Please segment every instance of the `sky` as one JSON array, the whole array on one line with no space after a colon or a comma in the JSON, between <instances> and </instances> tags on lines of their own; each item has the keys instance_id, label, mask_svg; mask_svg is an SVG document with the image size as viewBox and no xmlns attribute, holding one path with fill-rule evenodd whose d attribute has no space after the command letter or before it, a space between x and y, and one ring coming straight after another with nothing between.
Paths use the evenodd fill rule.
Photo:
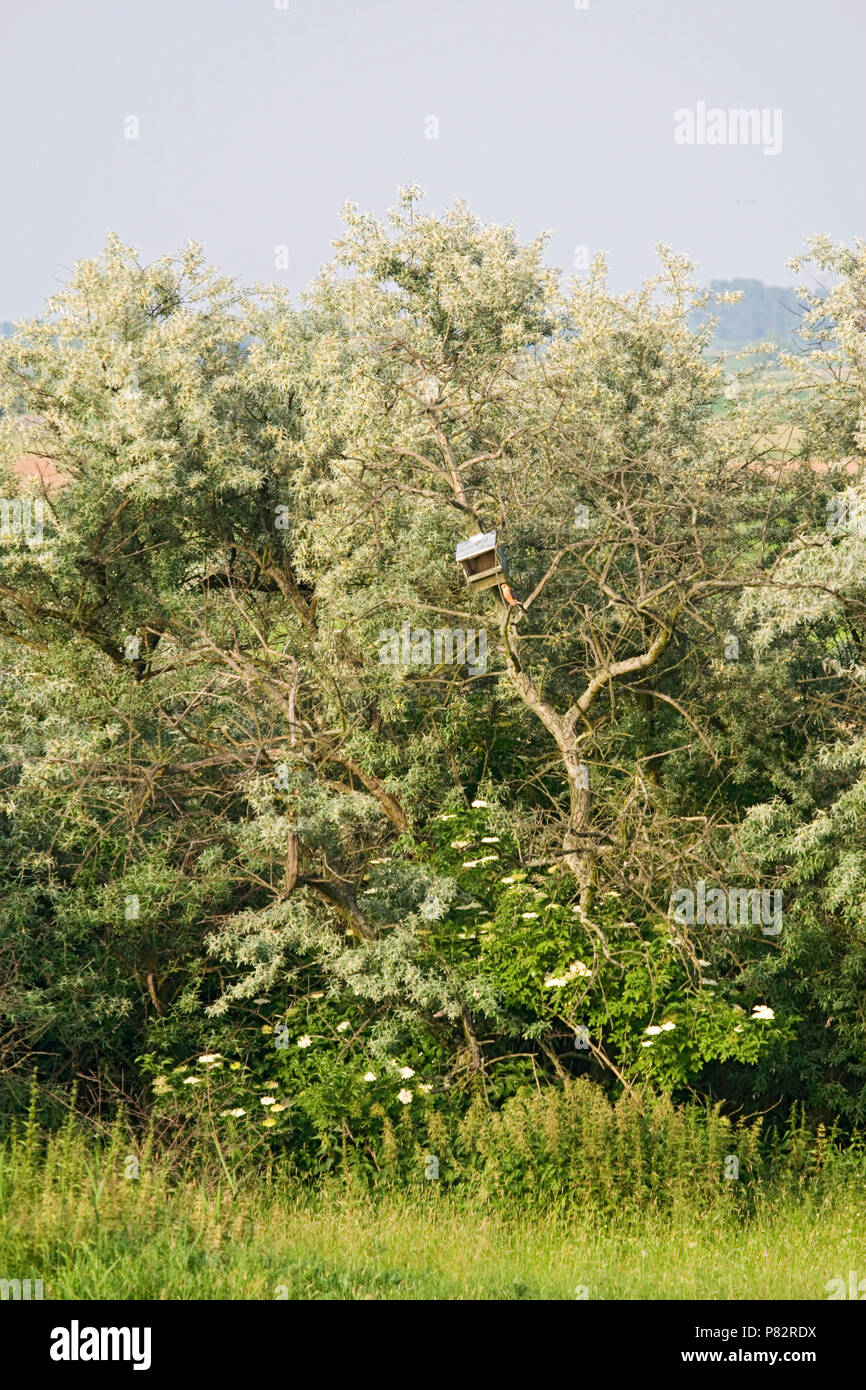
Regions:
<instances>
[{"instance_id":1,"label":"sky","mask_svg":"<svg viewBox=\"0 0 866 1390\"><path fill-rule=\"evenodd\" d=\"M623 291L653 272L659 240L694 258L700 280L746 276L786 285L795 278L785 265L807 237L822 231L843 242L866 234L865 87L866 7L856 0L570 0L19 0L0 0L5 59L0 87L0 177L5 206L0 225L0 320L36 314L79 259L97 254L109 229L151 261L191 240L203 242L212 265L247 282L278 281L297 295L329 257L346 198L383 217L401 185L420 183L434 212L462 197L484 221L514 224L523 240L551 231L547 260L571 274L601 249L608 253L613 288ZM728 114L741 108L764 113L754 126Z\"/></svg>"}]
</instances>

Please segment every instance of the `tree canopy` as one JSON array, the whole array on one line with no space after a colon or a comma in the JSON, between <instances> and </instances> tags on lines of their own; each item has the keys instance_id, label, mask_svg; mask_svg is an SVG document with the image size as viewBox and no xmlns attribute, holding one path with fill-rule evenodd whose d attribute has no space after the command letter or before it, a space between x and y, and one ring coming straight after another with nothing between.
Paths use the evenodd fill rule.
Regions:
<instances>
[{"instance_id":1,"label":"tree canopy","mask_svg":"<svg viewBox=\"0 0 866 1390\"><path fill-rule=\"evenodd\" d=\"M567 287L543 262L543 240L521 246L513 229L485 225L461 204L434 218L411 187L385 223L348 205L342 240L298 308L273 287L244 288L209 268L197 245L147 266L115 238L0 348L0 459L8 516L0 553L0 649L3 685L0 928L0 1017L9 1076L47 1054L52 1078L134 1090L196 1046L279 1058L314 1129L349 1107L359 1131L376 1120L361 1073L410 1056L430 1104L484 1091L495 1102L526 1083L587 1072L616 1089L644 1081L742 1104L793 1100L862 1120L866 998L863 673L866 249L817 240L806 250L832 282L827 295L802 294L804 351L743 372L735 399L710 351L712 301L686 259L660 246L658 275L629 295L610 292L603 257ZM686 922L670 909L675 894L781 893L781 931L759 917ZM461 540L495 530L508 581L475 593L454 558ZM16 469L26 451L54 463L54 483ZM484 634L484 660L469 658L465 634Z\"/></svg>"}]
</instances>

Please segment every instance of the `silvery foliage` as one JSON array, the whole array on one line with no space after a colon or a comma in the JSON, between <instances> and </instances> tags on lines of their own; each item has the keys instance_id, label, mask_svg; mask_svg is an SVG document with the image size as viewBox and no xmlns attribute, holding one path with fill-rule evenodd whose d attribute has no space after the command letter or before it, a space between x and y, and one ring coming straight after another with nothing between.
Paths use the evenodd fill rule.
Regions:
<instances>
[{"instance_id":1,"label":"silvery foliage","mask_svg":"<svg viewBox=\"0 0 866 1390\"><path fill-rule=\"evenodd\" d=\"M866 527L848 522L866 516L866 489L845 473L822 474L827 513L816 513L814 526L804 526L768 572L768 584L745 592L739 605L738 622L750 626L754 650L763 660L791 661L813 628L824 626L833 636L820 644L825 676L837 684L836 706L845 711L836 724L836 737L815 750L796 798L753 807L743 825L742 847L758 859L790 863L795 880L808 886L816 883L825 908L848 919L856 930L866 906L866 859L861 850L859 829L866 814L866 734L863 717L864 669L857 622L866 594ZM802 434L795 455L807 462L815 457L860 460L866 443L866 242L858 241L849 249L820 236L808 243L807 253L791 262L795 271L811 262L818 271L837 277L834 286L824 293L802 291L805 313L801 332L810 347L805 353L779 355L790 382L779 387L780 410L796 421ZM831 802L811 785L827 784L830 774L837 789Z\"/></svg>"},{"instance_id":2,"label":"silvery foliage","mask_svg":"<svg viewBox=\"0 0 866 1390\"><path fill-rule=\"evenodd\" d=\"M457 1021L471 1000L473 1011L492 1017L498 1013L492 991L480 975L458 976L442 965L425 959L424 938L419 933L446 917L459 891L452 878L428 875L408 864L406 877L414 888L415 906L402 920L390 926L360 952L349 938L335 935L332 916L311 897L292 895L258 910L236 915L208 940L209 949L245 968L245 972L208 1011L215 1016L227 1012L233 1001L252 998L292 978L294 961L315 962L330 979L334 995L349 993L372 1004L389 1003L389 1014L375 1026L371 1039L374 1050L387 1049L418 1016L441 1011L448 1020Z\"/></svg>"}]
</instances>

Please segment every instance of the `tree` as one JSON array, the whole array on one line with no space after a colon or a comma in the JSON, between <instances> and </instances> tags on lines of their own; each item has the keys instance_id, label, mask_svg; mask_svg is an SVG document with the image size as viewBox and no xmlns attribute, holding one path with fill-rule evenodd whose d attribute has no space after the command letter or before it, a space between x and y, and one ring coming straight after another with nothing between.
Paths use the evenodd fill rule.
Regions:
<instances>
[{"instance_id":1,"label":"tree","mask_svg":"<svg viewBox=\"0 0 866 1390\"><path fill-rule=\"evenodd\" d=\"M866 501L862 471L866 433L866 243L840 246L821 236L791 266L797 272L809 264L832 283L816 290L804 291L806 352L780 356L781 379L775 394L774 412L795 425L784 462L810 470L813 496L796 535L778 556L772 587L743 595L740 618L753 629L756 651L785 670L788 684L804 692L809 743L798 763L796 782L752 806L742 828L744 843L763 871L785 886L787 927L776 956L752 965L748 977L763 981L802 1016L797 1043L773 1061L762 1082L819 1106L823 1116L843 1114L860 1123L864 1115L863 1017L866 977L862 924L866 905L866 867L862 828L866 781L863 770L866 731L864 693L864 619L866 615Z\"/></svg>"},{"instance_id":2,"label":"tree","mask_svg":"<svg viewBox=\"0 0 866 1390\"><path fill-rule=\"evenodd\" d=\"M19 535L2 553L0 624L12 678L4 716L7 864L4 932L14 966L1 1005L22 1038L61 1050L76 1033L88 1035L78 1071L155 1044L174 1050L303 1007L357 1014L358 1045L386 1057L409 1037L446 1079L484 1077L519 1051L514 1085L539 1056L554 1075L587 1063L625 1082L642 1075L681 1085L715 1057L754 1061L757 1043L738 1020L742 941L727 940L735 992L716 999L702 984L702 940L668 921L671 891L703 875L757 872L736 832L789 733L792 703L773 670L724 676L728 632L742 591L776 584L775 564L801 522L804 488L766 469L768 406L719 408L721 376L688 322L701 303L686 261L661 248L661 273L632 296L610 295L602 261L566 295L542 262L542 242L521 247L512 229L485 226L460 205L440 219L419 214L417 190L407 190L387 227L349 207L345 237L299 313L278 292L247 293L207 269L196 247L146 268L113 238L36 321L0 347L0 403L41 420L28 445L52 459L65 484L43 492L47 531L40 546ZM510 588L472 595L453 557L459 539L492 526L506 545ZM430 640L440 628L491 635L482 664ZM654 1045L642 1035L670 1007L682 1032ZM585 1018L593 1024L589 1059L560 1050ZM7 468L21 452L21 431L7 414L0 439ZM762 699L769 726L743 727L742 710ZM382 660L406 624L411 660ZM497 847L462 861L464 840ZM803 750L789 747L783 776Z\"/></svg>"}]
</instances>

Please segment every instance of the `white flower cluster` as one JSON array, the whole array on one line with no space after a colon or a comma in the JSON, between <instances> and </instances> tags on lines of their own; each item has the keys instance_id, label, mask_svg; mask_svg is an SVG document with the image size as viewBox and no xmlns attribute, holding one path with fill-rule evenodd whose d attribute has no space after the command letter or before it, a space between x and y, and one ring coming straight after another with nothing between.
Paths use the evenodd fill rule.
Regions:
<instances>
[{"instance_id":1,"label":"white flower cluster","mask_svg":"<svg viewBox=\"0 0 866 1390\"><path fill-rule=\"evenodd\" d=\"M646 1034L650 1036L648 1041L641 1042L642 1047L651 1047L654 1037L664 1032L670 1031L674 1029L676 1025L673 1021L667 1021L660 1025L650 1025L645 1030Z\"/></svg>"},{"instance_id":2,"label":"white flower cluster","mask_svg":"<svg viewBox=\"0 0 866 1390\"><path fill-rule=\"evenodd\" d=\"M396 1067L396 1061L391 1059L390 1065L396 1068L396 1073L402 1080L408 1080L416 1075L415 1070L408 1066ZM397 1100L404 1105L410 1104L414 1097L414 1092L407 1087L402 1087L397 1094ZM378 1081L378 1074L370 1070L363 1075L363 1081L370 1083ZM420 1083L417 1088L420 1093L429 1094L433 1088L432 1083Z\"/></svg>"},{"instance_id":3,"label":"white flower cluster","mask_svg":"<svg viewBox=\"0 0 866 1390\"><path fill-rule=\"evenodd\" d=\"M591 978L592 972L582 961L575 961L569 966L565 975L560 977L548 976L544 983L545 988L561 988L571 983L577 978Z\"/></svg>"}]
</instances>

